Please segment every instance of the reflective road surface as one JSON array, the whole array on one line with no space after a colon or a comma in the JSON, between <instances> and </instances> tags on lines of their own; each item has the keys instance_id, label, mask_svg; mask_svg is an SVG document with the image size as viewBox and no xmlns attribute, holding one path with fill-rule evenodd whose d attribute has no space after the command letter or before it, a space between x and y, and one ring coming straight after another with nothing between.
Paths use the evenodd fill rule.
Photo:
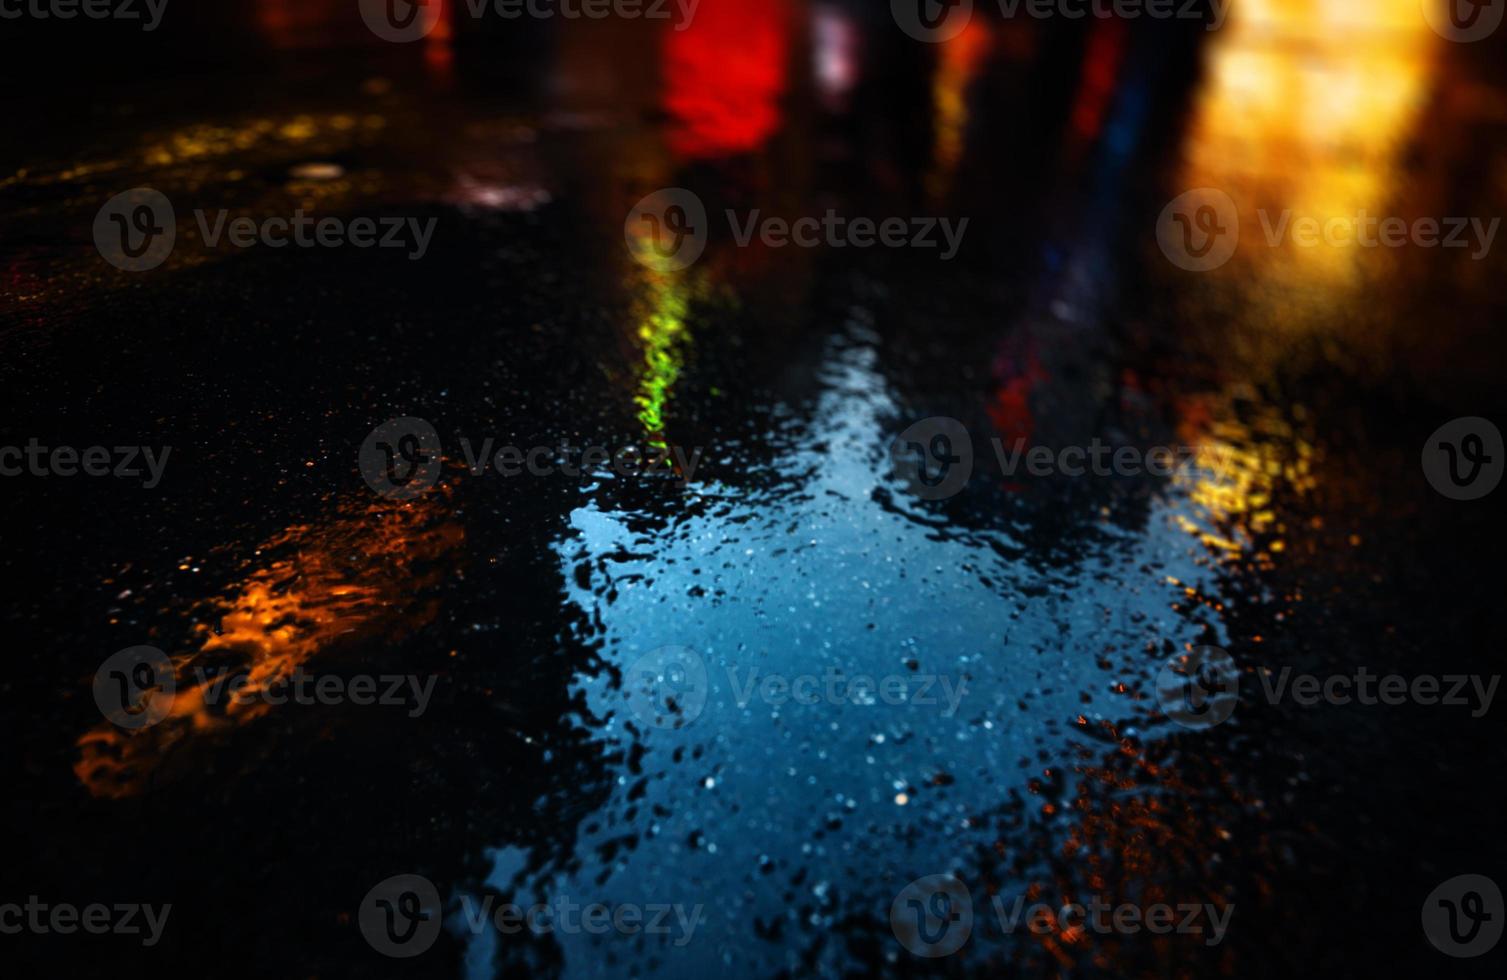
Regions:
<instances>
[{"instance_id":1,"label":"reflective road surface","mask_svg":"<svg viewBox=\"0 0 1507 980\"><path fill-rule=\"evenodd\" d=\"M8 841L0 902L171 904L159 936L28 927L0 939L19 975L619 977L1078 976L1484 976L1504 955L1447 956L1424 929L1433 888L1463 873L1506 879L1501 708L1489 712L1500 655L1501 497L1457 501L1436 489L1439 428L1457 417L1503 420L1503 245L1486 236L1507 206L1507 86L1499 41L1453 43L1409 0L1236 0L1222 21L1001 17L986 4L950 39L916 42L881 3L703 0L690 22L479 18L452 0L416 44L382 41L348 2L252 1L167 14L126 73L114 48L95 66L17 62L0 168L4 446L133 448L139 475L6 472ZM96 244L102 205L136 187L171 201L172 251L144 272ZM401 247L233 241L231 222L304 215L397 224ZM1456 704L1299 697L1294 677L1469 677ZM1359 244L1323 230L1372 217L1465 218L1465 246ZM1030 913L1091 904L1169 913L1164 923ZM831 217L810 246L758 231L763 220ZM1220 700L1183 686L1212 656L1235 684ZM156 650L156 680L106 658L140 646ZM157 687L148 717L101 709ZM904 229L864 248L852 218Z\"/></svg>"}]
</instances>

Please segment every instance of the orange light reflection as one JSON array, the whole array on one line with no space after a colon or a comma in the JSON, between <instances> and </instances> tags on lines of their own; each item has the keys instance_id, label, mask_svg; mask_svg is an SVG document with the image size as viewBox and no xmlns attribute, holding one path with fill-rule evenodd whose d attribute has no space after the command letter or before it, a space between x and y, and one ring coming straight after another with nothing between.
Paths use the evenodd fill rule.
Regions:
<instances>
[{"instance_id":1,"label":"orange light reflection","mask_svg":"<svg viewBox=\"0 0 1507 980\"><path fill-rule=\"evenodd\" d=\"M210 606L223 611L217 630L201 623L193 649L172 656L177 687L167 717L151 727L127 732L104 720L77 739L80 755L74 771L93 796L117 798L143 791L161 766L193 740L234 729L269 714L274 706L256 694L287 683L300 668L337 647L367 641L394 642L433 619L439 603L424 594L437 585L464 536L458 524L437 519L442 494L438 492L401 507L387 502L347 504L333 521L324 525L293 525L263 543L255 553L264 563L249 573L244 585ZM215 683L237 673L247 678L239 696L231 697Z\"/></svg>"}]
</instances>

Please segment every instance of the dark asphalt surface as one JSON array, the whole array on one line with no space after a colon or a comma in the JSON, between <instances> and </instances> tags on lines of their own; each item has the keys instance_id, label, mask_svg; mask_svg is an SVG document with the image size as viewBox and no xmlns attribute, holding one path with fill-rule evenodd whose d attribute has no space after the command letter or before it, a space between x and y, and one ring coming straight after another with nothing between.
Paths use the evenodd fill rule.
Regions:
<instances>
[{"instance_id":1,"label":"dark asphalt surface","mask_svg":"<svg viewBox=\"0 0 1507 980\"><path fill-rule=\"evenodd\" d=\"M1502 499L1447 500L1419 465L1432 432L1460 416L1504 420L1503 251L1268 246L1259 212L1493 217L1507 201L1507 89L1498 41L1452 45L1398 3L1328 24L1307 4L1249 4L1225 25L976 21L956 44L911 43L880 5L704 2L693 27L669 41L643 24L462 24L451 45L375 43L346 5L260 3L193 15L144 42L151 68L122 79L112 34L48 88L12 88L0 170L3 445L171 447L160 477L4 476L8 659L5 901L172 903L158 944L123 935L0 934L0 956L22 975L616 977L924 976L1487 976L1505 953L1456 960L1429 945L1419 914L1434 887L1462 873L1504 880L1501 708L1270 702L1262 693L1279 673L1494 676L1500 662ZM741 247L720 214L967 217L960 249ZM194 209L286 218L296 211L435 223L428 250L206 245ZM192 671L225 668L264 678L403 676L428 691L422 704L204 705ZM1004 930L991 906L1038 901L1192 905L1228 917L1224 934ZM466 926L474 904L561 901L674 908L694 929L500 934ZM474 474L466 453L493 445L701 450L694 472ZM1173 476L1001 476L989 439L1048 446L1190 447ZM705 255L683 271L655 271L633 261L623 220L645 195L672 186L694 193L710 214ZM1157 245L1166 202L1196 187L1222 188L1242 208L1235 256L1209 273L1179 269ZM180 688L166 719L136 732L103 720L91 686L105 658L139 644L166 652ZM107 199L138 186L173 200L178 241L158 269L122 272L100 256L91 227ZM913 955L892 930L891 906L910 881L944 873L967 883L976 919L966 947L936 960ZM1234 716L1208 729L1177 725L1159 706L1156 677L1169 658L1207 644L1229 651L1241 678ZM374 492L357 463L369 432L407 416L433 425L445 459L433 489L405 502ZM361 927L370 889L400 873L432 881L445 919L432 948L411 959L384 957ZM919 419L955 418L973 438L974 475L945 500L919 499L891 461L891 441ZM768 676L850 681L812 704L756 692ZM934 692L899 702L850 687L857 674ZM35 80L60 51L55 31L9 71ZM645 691L671 658L692 673Z\"/></svg>"}]
</instances>

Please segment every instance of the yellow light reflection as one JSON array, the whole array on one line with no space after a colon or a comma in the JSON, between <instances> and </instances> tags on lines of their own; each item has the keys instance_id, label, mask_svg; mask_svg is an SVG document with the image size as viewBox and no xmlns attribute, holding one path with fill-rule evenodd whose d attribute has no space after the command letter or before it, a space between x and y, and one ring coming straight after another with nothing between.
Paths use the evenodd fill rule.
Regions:
<instances>
[{"instance_id":1,"label":"yellow light reflection","mask_svg":"<svg viewBox=\"0 0 1507 980\"><path fill-rule=\"evenodd\" d=\"M986 25L975 19L960 33L941 45L937 69L932 84L934 142L932 170L927 176L927 190L935 198L942 198L950 188L964 151L970 112L967 100L969 89L984 63L993 40L992 32Z\"/></svg>"},{"instance_id":2,"label":"yellow light reflection","mask_svg":"<svg viewBox=\"0 0 1507 980\"><path fill-rule=\"evenodd\" d=\"M1279 488L1303 495L1314 488L1314 447L1299 426L1269 410L1239 411L1229 402L1211 406L1208 399L1201 399L1198 407L1185 409L1180 436L1183 442L1196 446L1196 454L1190 466L1178 474L1177 480L1188 488L1190 501L1197 510L1195 518L1179 514L1175 520L1183 530L1199 538L1208 548L1233 560L1254 552L1259 563L1285 548L1274 504L1274 495Z\"/></svg>"},{"instance_id":3,"label":"yellow light reflection","mask_svg":"<svg viewBox=\"0 0 1507 980\"><path fill-rule=\"evenodd\" d=\"M1241 238L1227 275L1216 274L1217 290L1228 290L1222 302L1209 306L1212 292L1198 286L1181 292L1184 318L1194 323L1214 315L1233 318L1218 340L1247 372L1241 383L1183 406L1180 436L1199 450L1197 464L1178 476L1193 510L1176 522L1225 559L1252 558L1261 564L1286 547L1272 498L1281 490L1302 494L1313 488L1316 459L1301 405L1282 415L1259 395L1267 370L1285 361L1294 345L1323 332L1345 329L1343 311L1358 302L1361 292L1396 267L1396 249L1366 248L1336 240L1305 246L1295 243L1291 223L1305 218L1323 224L1399 214L1405 156L1429 101L1441 45L1414 0L1243 0L1210 46L1208 72L1194 105L1177 188L1214 187L1229 193L1238 205ZM1371 348L1362 341L1347 348L1363 353ZM1278 233L1285 212L1290 224Z\"/></svg>"},{"instance_id":4,"label":"yellow light reflection","mask_svg":"<svg viewBox=\"0 0 1507 980\"><path fill-rule=\"evenodd\" d=\"M1372 215L1384 214L1400 181L1400 157L1424 110L1440 38L1429 28L1416 0L1246 0L1233 8L1228 24L1214 41L1207 79L1195 107L1181 183L1182 187L1220 187L1240 204L1241 238L1239 254L1258 267L1257 274L1267 280L1345 284L1359 276L1359 265L1377 252L1342 244L1270 247L1268 237L1283 211L1317 220L1353 219L1363 210Z\"/></svg>"}]
</instances>

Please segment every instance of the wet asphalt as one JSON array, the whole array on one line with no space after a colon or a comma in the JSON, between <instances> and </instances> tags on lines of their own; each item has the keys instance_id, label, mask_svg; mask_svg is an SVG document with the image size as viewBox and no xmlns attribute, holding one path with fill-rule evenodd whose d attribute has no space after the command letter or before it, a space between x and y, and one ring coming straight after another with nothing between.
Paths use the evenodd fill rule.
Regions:
<instances>
[{"instance_id":1,"label":"wet asphalt","mask_svg":"<svg viewBox=\"0 0 1507 980\"><path fill-rule=\"evenodd\" d=\"M638 25L462 25L451 44L376 45L336 14L306 23L267 2L151 40L155 68L111 87L65 82L42 98L13 93L0 182L6 242L0 305L5 446L139 447L141 475L4 477L8 755L6 901L172 903L161 938L28 932L0 937L11 962L74 975L597 977L1486 975L1503 953L1456 959L1431 946L1419 918L1434 887L1462 873L1505 879L1500 709L1420 703L1335 705L1264 696L1278 675L1494 676L1504 530L1498 496L1450 500L1420 463L1440 426L1462 416L1503 420L1500 251L1269 247L1255 212L1500 215L1507 84L1488 48L1450 44L1418 24L1323 31L1302 17L1235 20L1217 32L1164 24L978 23L959 45L912 44L881 9L711 1L677 42ZM742 246L725 214L825 215L969 220L958 249ZM196 213L289 217L298 211L433 227L426 249L209 245ZM1238 250L1222 268L1190 273L1158 248L1158 215L1193 187L1222 187L1242 205ZM171 198L178 241L157 269L124 272L100 254L92 227L105 200L137 186ZM202 704L203 671L401 680L392 703ZM668 271L635 261L623 220L646 195L673 186L705 204L709 236L696 263ZM140 645L163 651L179 691L166 718L136 731L103 719L94 684L107 656ZM1007 928L994 913L1024 899L1053 906L1086 901L1198 908L1203 932ZM1170 476L1001 473L999 445L1187 447ZM916 956L892 921L910 883L936 874L965 883L975 917L967 944L944 957ZM1167 662L1207 645L1229 652L1240 680L1233 715L1215 726L1179 724L1157 686ZM369 434L392 419L424 419L439 444L431 488L398 500L362 475ZM919 493L891 443L922 419L951 419L969 435L973 472L954 493ZM664 930L472 928L475 908L560 902L666 910ZM421 956L384 956L372 890L396 874L432 882L440 927ZM554 473L510 476L470 461L485 444L547 450ZM588 445L681 459L636 473L567 465ZM194 43L211 27L235 36L220 59Z\"/></svg>"}]
</instances>

